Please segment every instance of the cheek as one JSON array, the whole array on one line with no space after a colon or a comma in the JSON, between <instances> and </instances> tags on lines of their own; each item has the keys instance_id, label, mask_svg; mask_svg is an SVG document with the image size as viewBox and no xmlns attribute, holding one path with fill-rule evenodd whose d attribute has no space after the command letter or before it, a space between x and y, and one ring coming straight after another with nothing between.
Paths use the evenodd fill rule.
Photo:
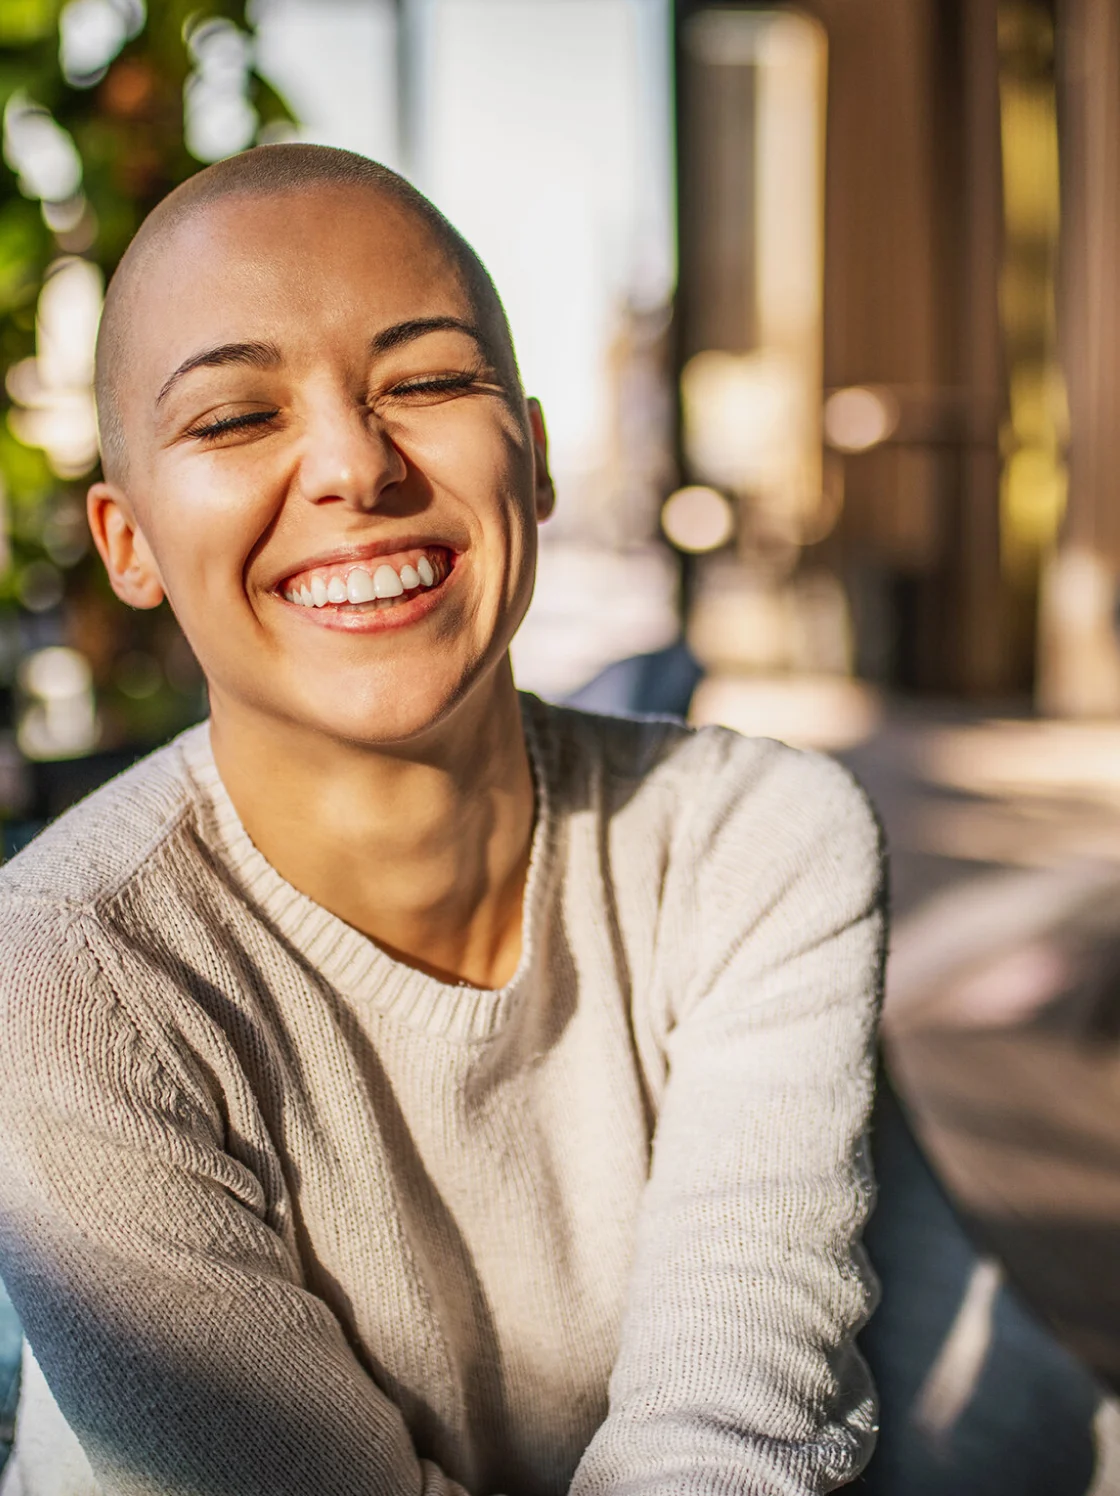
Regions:
<instances>
[{"instance_id":1,"label":"cheek","mask_svg":"<svg viewBox=\"0 0 1120 1496\"><path fill-rule=\"evenodd\" d=\"M437 407L424 419L390 433L411 466L436 491L448 494L493 529L495 515L506 513L512 496L515 510L523 508L522 499L531 506L533 460L530 439L510 410L495 398L477 404L467 401L456 407Z\"/></svg>"},{"instance_id":2,"label":"cheek","mask_svg":"<svg viewBox=\"0 0 1120 1496\"><path fill-rule=\"evenodd\" d=\"M268 521L248 487L216 482L212 475L189 475L161 488L151 540L168 602L207 675L224 676L222 660L243 649L246 628L252 628L253 616L244 581L246 567Z\"/></svg>"},{"instance_id":3,"label":"cheek","mask_svg":"<svg viewBox=\"0 0 1120 1496\"><path fill-rule=\"evenodd\" d=\"M240 585L246 563L269 523L267 507L252 485L205 471L174 475L176 480L163 486L156 505L153 545L173 602L176 587L188 586L196 592L229 597L231 582Z\"/></svg>"}]
</instances>

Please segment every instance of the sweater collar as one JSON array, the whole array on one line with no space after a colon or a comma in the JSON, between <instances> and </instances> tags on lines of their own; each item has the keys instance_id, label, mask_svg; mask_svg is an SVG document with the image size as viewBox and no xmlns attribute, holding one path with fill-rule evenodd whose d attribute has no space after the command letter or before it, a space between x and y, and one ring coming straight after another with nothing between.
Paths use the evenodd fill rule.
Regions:
<instances>
[{"instance_id":1,"label":"sweater collar","mask_svg":"<svg viewBox=\"0 0 1120 1496\"><path fill-rule=\"evenodd\" d=\"M447 1041L467 1043L489 1040L502 1030L517 1005L517 998L543 960L544 910L550 900L555 832L550 788L552 751L545 706L533 696L521 695L522 716L536 795L536 811L522 915L522 946L519 964L509 983L495 991L443 982L392 957L371 939L289 884L255 846L243 825L221 779L212 752L208 722L179 739L187 774L194 787L200 835L231 875L243 899L295 952L353 1004L374 1008Z\"/></svg>"}]
</instances>

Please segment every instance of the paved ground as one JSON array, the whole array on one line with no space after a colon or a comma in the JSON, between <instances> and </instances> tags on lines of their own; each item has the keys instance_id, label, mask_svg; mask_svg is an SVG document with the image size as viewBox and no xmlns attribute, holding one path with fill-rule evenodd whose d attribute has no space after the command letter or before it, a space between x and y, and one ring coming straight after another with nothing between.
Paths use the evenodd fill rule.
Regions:
<instances>
[{"instance_id":1,"label":"paved ground","mask_svg":"<svg viewBox=\"0 0 1120 1496\"><path fill-rule=\"evenodd\" d=\"M893 864L893 895L896 912L903 916L935 891L987 871L1009 868L1048 868L1088 859L1120 862L1120 725L1063 723L971 714L959 709L890 707L872 738L840 754L873 794L890 832Z\"/></svg>"}]
</instances>

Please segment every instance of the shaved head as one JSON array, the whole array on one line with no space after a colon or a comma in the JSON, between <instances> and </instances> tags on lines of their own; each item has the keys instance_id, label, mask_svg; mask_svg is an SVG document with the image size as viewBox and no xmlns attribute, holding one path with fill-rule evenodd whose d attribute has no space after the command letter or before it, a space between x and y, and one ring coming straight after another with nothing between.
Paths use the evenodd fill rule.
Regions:
<instances>
[{"instance_id":1,"label":"shaved head","mask_svg":"<svg viewBox=\"0 0 1120 1496\"><path fill-rule=\"evenodd\" d=\"M134 304L145 278L156 271L159 261L182 226L220 201L235 198L270 197L327 187L366 192L418 220L426 229L468 295L482 329L492 346L488 350L497 370L508 380L511 390L521 390L506 316L491 278L476 253L433 204L397 173L356 153L317 145L284 144L257 147L203 169L178 187L146 218L122 259L108 286L97 341L95 388L104 472L110 480L122 478L128 465L119 383L128 362Z\"/></svg>"}]
</instances>

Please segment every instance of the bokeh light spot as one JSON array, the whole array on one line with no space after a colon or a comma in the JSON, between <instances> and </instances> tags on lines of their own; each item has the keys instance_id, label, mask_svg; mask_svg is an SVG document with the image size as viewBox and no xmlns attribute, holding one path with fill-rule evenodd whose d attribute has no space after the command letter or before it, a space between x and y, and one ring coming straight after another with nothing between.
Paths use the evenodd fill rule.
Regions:
<instances>
[{"instance_id":1,"label":"bokeh light spot","mask_svg":"<svg viewBox=\"0 0 1120 1496\"><path fill-rule=\"evenodd\" d=\"M824 431L829 444L840 451L853 453L867 450L886 440L896 429L898 422L897 403L887 390L856 386L836 391L827 399L824 409Z\"/></svg>"},{"instance_id":2,"label":"bokeh light spot","mask_svg":"<svg viewBox=\"0 0 1120 1496\"><path fill-rule=\"evenodd\" d=\"M712 551L726 544L734 533L734 512L728 499L714 487L691 485L679 489L667 499L662 509L661 522L666 536L679 550L696 554Z\"/></svg>"}]
</instances>

